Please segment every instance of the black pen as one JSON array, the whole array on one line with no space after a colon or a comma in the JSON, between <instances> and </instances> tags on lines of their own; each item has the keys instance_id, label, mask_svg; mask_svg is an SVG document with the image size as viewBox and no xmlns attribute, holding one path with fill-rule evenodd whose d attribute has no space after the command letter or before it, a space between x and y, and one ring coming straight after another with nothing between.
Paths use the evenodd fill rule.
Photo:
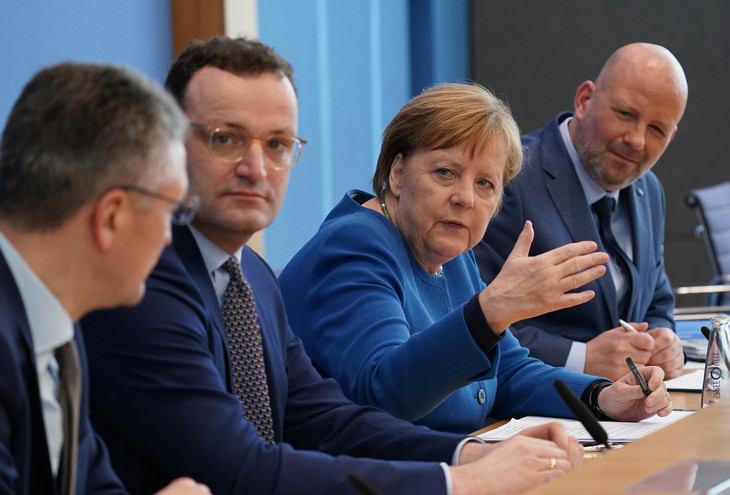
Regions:
<instances>
[{"instance_id":1,"label":"black pen","mask_svg":"<svg viewBox=\"0 0 730 495\"><path fill-rule=\"evenodd\" d=\"M354 473L349 473L347 477L350 484L355 490L359 495L380 495L381 492L376 489L368 482L358 475Z\"/></svg>"},{"instance_id":2,"label":"black pen","mask_svg":"<svg viewBox=\"0 0 730 495\"><path fill-rule=\"evenodd\" d=\"M627 357L626 362L645 396L647 397L652 393L648 386L643 377L635 365L631 357Z\"/></svg>"}]
</instances>

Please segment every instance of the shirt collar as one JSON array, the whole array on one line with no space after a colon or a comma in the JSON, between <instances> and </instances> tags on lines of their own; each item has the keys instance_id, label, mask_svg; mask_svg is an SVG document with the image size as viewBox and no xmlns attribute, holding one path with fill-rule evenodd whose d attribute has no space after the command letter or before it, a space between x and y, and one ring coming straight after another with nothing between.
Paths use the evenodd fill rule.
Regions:
<instances>
[{"instance_id":1,"label":"shirt collar","mask_svg":"<svg viewBox=\"0 0 730 495\"><path fill-rule=\"evenodd\" d=\"M223 297L230 278L229 274L220 267L230 256L234 256L240 264L243 247L239 248L235 253L231 254L227 252L210 240L202 233L194 227L190 225L191 232L197 244L209 275L216 295L219 303L222 304Z\"/></svg>"},{"instance_id":2,"label":"shirt collar","mask_svg":"<svg viewBox=\"0 0 730 495\"><path fill-rule=\"evenodd\" d=\"M232 254L228 253L209 239L202 233L194 227L190 226L191 231L200 251L207 270L212 276L230 256L234 256L240 264L243 246Z\"/></svg>"},{"instance_id":3,"label":"shirt collar","mask_svg":"<svg viewBox=\"0 0 730 495\"><path fill-rule=\"evenodd\" d=\"M0 232L0 250L5 258L17 286L26 311L34 347L34 351L36 355L48 352L70 341L73 337L74 331L72 319L60 302L33 271L6 237Z\"/></svg>"},{"instance_id":4,"label":"shirt collar","mask_svg":"<svg viewBox=\"0 0 730 495\"><path fill-rule=\"evenodd\" d=\"M618 202L619 190L608 192L602 189L588 174L583 166L572 142L568 128L568 124L572 119L572 117L568 117L559 124L560 133L573 165L589 205L591 205L606 195L613 197Z\"/></svg>"}]
</instances>

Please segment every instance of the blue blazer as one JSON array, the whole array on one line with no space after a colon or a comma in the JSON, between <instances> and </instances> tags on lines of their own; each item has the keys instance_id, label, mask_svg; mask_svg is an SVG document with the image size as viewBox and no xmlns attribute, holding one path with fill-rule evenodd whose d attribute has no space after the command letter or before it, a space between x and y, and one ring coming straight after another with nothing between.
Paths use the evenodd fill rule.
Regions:
<instances>
[{"instance_id":1,"label":"blue blazer","mask_svg":"<svg viewBox=\"0 0 730 495\"><path fill-rule=\"evenodd\" d=\"M559 123L572 114L562 112L544 127L521 138L526 150L522 172L506 187L502 209L490 223L483 239L474 250L483 280L488 283L496 276L513 247L526 220L533 221L535 236L529 255L536 255L572 242L594 240L605 251L582 188L560 134ZM656 176L650 171L620 193L627 199L631 214L634 259L639 275L639 283L631 302L629 321L648 321L651 328L659 326L674 328L673 317L674 297L665 271L663 254L665 201L662 187ZM579 290L591 289L597 294L592 300L584 304L515 323L510 328L524 346L529 348L531 355L555 366L564 366L573 341L586 342L604 331L618 326L618 311L616 293L611 275L608 271L603 277L586 285Z\"/></svg>"},{"instance_id":2,"label":"blue blazer","mask_svg":"<svg viewBox=\"0 0 730 495\"><path fill-rule=\"evenodd\" d=\"M0 473L0 493L25 494L58 494L59 489L52 473L43 417L36 363L31 334L22 299L4 256L0 252L0 377ZM89 422L88 385L86 380L82 380L83 384L79 431L79 451L76 493L80 495L93 494L119 494L126 493L112 470L105 447L94 433ZM82 366L82 377L87 376L84 348L80 335L76 332L76 341Z\"/></svg>"},{"instance_id":3,"label":"blue blazer","mask_svg":"<svg viewBox=\"0 0 730 495\"><path fill-rule=\"evenodd\" d=\"M190 229L175 227L173 245L166 249L147 283L147 295L136 308L96 312L81 321L89 352L94 425L108 443L114 467L133 493L151 493L177 476L189 476L210 486L214 493L290 494L295 493L352 493L346 474L357 473L386 493L446 493L443 470L436 462L389 462L354 457L449 462L462 436L432 432L397 419L378 410L358 406L347 400L334 380L322 378L312 366L300 342L290 331L276 278L266 263L246 247L241 258L244 275L252 288L262 328L265 357L273 413L276 445L268 445L242 416L242 406L235 396L226 339L218 302L208 273Z\"/></svg>"},{"instance_id":4,"label":"blue blazer","mask_svg":"<svg viewBox=\"0 0 730 495\"><path fill-rule=\"evenodd\" d=\"M443 276L429 275L415 260L399 230L385 216L361 206L373 195L352 189L328 215L317 233L291 260L279 277L291 325L317 366L340 383L346 395L358 403L380 407L398 417L442 431L470 433L498 419L536 415L563 417L573 416L553 387L554 379L562 379L580 396L596 378L561 368L549 367L539 360L527 358L528 353L507 330L501 340L493 336L493 345L484 350L475 339L475 335L493 335L477 304L471 325L477 331L473 335L465 313L465 305L484 289L472 252L463 253L443 265Z\"/></svg>"}]
</instances>

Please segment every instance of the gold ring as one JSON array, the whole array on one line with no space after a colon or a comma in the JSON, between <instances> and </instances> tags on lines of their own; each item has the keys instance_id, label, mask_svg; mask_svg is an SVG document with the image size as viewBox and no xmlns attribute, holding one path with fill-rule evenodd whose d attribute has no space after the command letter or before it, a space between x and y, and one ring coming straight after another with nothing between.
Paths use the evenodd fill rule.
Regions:
<instances>
[{"instance_id":1,"label":"gold ring","mask_svg":"<svg viewBox=\"0 0 730 495\"><path fill-rule=\"evenodd\" d=\"M550 465L549 469L552 470L556 467L557 462L555 458L551 458L550 461Z\"/></svg>"}]
</instances>

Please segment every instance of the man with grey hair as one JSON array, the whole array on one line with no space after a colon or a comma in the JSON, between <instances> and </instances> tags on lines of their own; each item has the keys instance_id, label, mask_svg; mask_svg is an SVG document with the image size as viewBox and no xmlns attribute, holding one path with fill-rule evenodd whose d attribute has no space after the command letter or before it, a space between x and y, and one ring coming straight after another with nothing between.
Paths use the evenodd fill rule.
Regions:
<instances>
[{"instance_id":1,"label":"man with grey hair","mask_svg":"<svg viewBox=\"0 0 730 495\"><path fill-rule=\"evenodd\" d=\"M184 143L187 121L174 102L160 87L130 70L103 65L64 63L41 70L25 87L12 110L3 133L0 154L0 376L0 492L23 494L112 494L126 493L111 467L105 447L91 428L88 407L88 388L84 345L74 322L91 310L138 303L144 295L145 279L171 237L169 220L188 221L195 208L188 198L183 200L187 186ZM188 479L178 479L162 491L166 494L206 494L209 489Z\"/></svg>"}]
</instances>

